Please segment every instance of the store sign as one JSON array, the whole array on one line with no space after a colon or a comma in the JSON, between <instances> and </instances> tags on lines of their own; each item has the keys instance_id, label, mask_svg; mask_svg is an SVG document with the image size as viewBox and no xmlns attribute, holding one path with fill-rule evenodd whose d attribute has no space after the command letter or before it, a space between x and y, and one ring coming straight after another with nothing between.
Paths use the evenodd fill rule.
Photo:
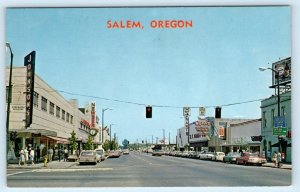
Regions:
<instances>
[{"instance_id":1,"label":"store sign","mask_svg":"<svg viewBox=\"0 0 300 192\"><path fill-rule=\"evenodd\" d=\"M206 119L199 119L199 120L195 122L195 127L196 131L207 135L210 129L211 125L211 123Z\"/></svg>"},{"instance_id":2,"label":"store sign","mask_svg":"<svg viewBox=\"0 0 300 192\"><path fill-rule=\"evenodd\" d=\"M91 105L91 128L94 128L95 126L96 117L95 112L96 114L96 108L95 110L96 106L95 102L92 102Z\"/></svg>"},{"instance_id":3,"label":"store sign","mask_svg":"<svg viewBox=\"0 0 300 192\"><path fill-rule=\"evenodd\" d=\"M189 107L184 107L183 110L183 115L184 117L189 116L190 116L190 111L191 111Z\"/></svg>"},{"instance_id":4,"label":"store sign","mask_svg":"<svg viewBox=\"0 0 300 192\"><path fill-rule=\"evenodd\" d=\"M206 113L205 107L200 107L199 110L199 116L200 116L204 117L205 115L205 111Z\"/></svg>"},{"instance_id":5,"label":"store sign","mask_svg":"<svg viewBox=\"0 0 300 192\"><path fill-rule=\"evenodd\" d=\"M25 123L25 127L29 127L30 126L32 122L33 110L33 102L34 84L35 66L35 51L32 51L31 53L27 55L24 59L24 67L25 65L27 69L26 80L26 108Z\"/></svg>"},{"instance_id":6,"label":"store sign","mask_svg":"<svg viewBox=\"0 0 300 192\"><path fill-rule=\"evenodd\" d=\"M12 111L24 111L25 110L25 106L23 105L12 105L11 108Z\"/></svg>"}]
</instances>

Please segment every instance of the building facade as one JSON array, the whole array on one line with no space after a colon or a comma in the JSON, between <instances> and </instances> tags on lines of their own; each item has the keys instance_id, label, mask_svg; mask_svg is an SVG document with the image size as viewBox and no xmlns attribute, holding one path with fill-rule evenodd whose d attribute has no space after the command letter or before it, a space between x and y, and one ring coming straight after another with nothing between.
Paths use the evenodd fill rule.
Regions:
<instances>
[{"instance_id":1,"label":"building facade","mask_svg":"<svg viewBox=\"0 0 300 192\"><path fill-rule=\"evenodd\" d=\"M27 103L26 98L26 76L27 74L26 67L14 67L12 75L12 92L9 124L10 144L10 151L17 155L19 150L26 147L29 147L40 150L41 157L47 154L49 148L57 149L59 147L67 147L69 143L68 139L72 131L74 131L78 140L79 145L87 141L87 140L91 126L90 113L85 113L78 109L78 104L77 100L67 100L60 94L50 86L41 78L36 74L34 78L34 85L32 115L32 123L27 127L25 122L26 114L26 107ZM8 84L9 70L7 67L6 72L6 85L8 90ZM98 124L95 120L94 125L95 130L100 128ZM95 137L99 138L99 134ZM11 155L12 158L15 155Z\"/></svg>"}]
</instances>

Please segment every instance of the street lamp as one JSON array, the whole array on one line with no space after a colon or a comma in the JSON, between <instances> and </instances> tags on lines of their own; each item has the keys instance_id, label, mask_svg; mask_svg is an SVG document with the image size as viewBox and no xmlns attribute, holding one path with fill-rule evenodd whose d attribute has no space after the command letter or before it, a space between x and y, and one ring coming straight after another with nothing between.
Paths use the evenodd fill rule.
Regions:
<instances>
[{"instance_id":1,"label":"street lamp","mask_svg":"<svg viewBox=\"0 0 300 192\"><path fill-rule=\"evenodd\" d=\"M114 124L110 124L110 130L109 128L110 134L109 132L110 138L110 150L112 150L111 136L111 129L112 125L116 125Z\"/></svg>"},{"instance_id":2,"label":"street lamp","mask_svg":"<svg viewBox=\"0 0 300 192\"><path fill-rule=\"evenodd\" d=\"M104 137L103 133L104 127L104 112L107 110L113 110L109 108L104 108L106 109L102 109L102 128L101 126L102 132L101 131L102 137L102 147L104 143Z\"/></svg>"},{"instance_id":3,"label":"street lamp","mask_svg":"<svg viewBox=\"0 0 300 192\"><path fill-rule=\"evenodd\" d=\"M260 71L264 71L268 69L269 70L273 71L275 73L275 77L277 77L277 86L276 84L277 88L277 108L278 106L277 113L278 118L280 115L280 92L279 77L279 71L271 68L259 67L259 68ZM279 139L279 135L278 137L279 143L279 151L282 152L281 143Z\"/></svg>"},{"instance_id":4,"label":"street lamp","mask_svg":"<svg viewBox=\"0 0 300 192\"><path fill-rule=\"evenodd\" d=\"M12 92L12 76L13 60L13 53L11 48L10 43L6 42L6 47L8 47L10 51L10 67L9 82L8 89L7 106L7 114L6 127L7 143L7 153L6 151L7 161L8 159L9 145L10 141L9 132L9 126L10 112L10 108Z\"/></svg>"}]
</instances>

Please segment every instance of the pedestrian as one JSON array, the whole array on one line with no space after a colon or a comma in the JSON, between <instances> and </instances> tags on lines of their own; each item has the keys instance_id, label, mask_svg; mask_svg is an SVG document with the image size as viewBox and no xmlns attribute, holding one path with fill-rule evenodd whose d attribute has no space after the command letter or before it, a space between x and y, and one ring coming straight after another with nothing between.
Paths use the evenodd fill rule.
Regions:
<instances>
[{"instance_id":1,"label":"pedestrian","mask_svg":"<svg viewBox=\"0 0 300 192\"><path fill-rule=\"evenodd\" d=\"M48 161L51 162L52 161L53 153L53 149L51 148L49 148L48 153Z\"/></svg>"},{"instance_id":2,"label":"pedestrian","mask_svg":"<svg viewBox=\"0 0 300 192\"><path fill-rule=\"evenodd\" d=\"M29 155L32 165L34 165L34 160L35 152L33 148L31 148L33 149L29 148L30 150Z\"/></svg>"},{"instance_id":3,"label":"pedestrian","mask_svg":"<svg viewBox=\"0 0 300 192\"><path fill-rule=\"evenodd\" d=\"M36 152L36 158L37 158L36 162L40 162L40 149L38 145Z\"/></svg>"},{"instance_id":4,"label":"pedestrian","mask_svg":"<svg viewBox=\"0 0 300 192\"><path fill-rule=\"evenodd\" d=\"M21 165L25 164L25 154L24 149L21 149L20 153L19 151L20 156L19 161L19 165Z\"/></svg>"},{"instance_id":5,"label":"pedestrian","mask_svg":"<svg viewBox=\"0 0 300 192\"><path fill-rule=\"evenodd\" d=\"M26 165L29 158L29 156L27 148L24 149L25 159L25 163Z\"/></svg>"},{"instance_id":6,"label":"pedestrian","mask_svg":"<svg viewBox=\"0 0 300 192\"><path fill-rule=\"evenodd\" d=\"M62 151L60 147L58 149L58 155L59 161L61 161L61 157Z\"/></svg>"},{"instance_id":7,"label":"pedestrian","mask_svg":"<svg viewBox=\"0 0 300 192\"><path fill-rule=\"evenodd\" d=\"M67 161L68 155L68 151L65 147L64 149L64 161Z\"/></svg>"},{"instance_id":8,"label":"pedestrian","mask_svg":"<svg viewBox=\"0 0 300 192\"><path fill-rule=\"evenodd\" d=\"M278 160L277 155L278 157L276 150L273 155L272 160L274 164L274 167L277 167Z\"/></svg>"},{"instance_id":9,"label":"pedestrian","mask_svg":"<svg viewBox=\"0 0 300 192\"><path fill-rule=\"evenodd\" d=\"M277 161L278 167L279 169L282 165L281 163L282 161L282 156L280 152L278 152L277 155Z\"/></svg>"}]
</instances>

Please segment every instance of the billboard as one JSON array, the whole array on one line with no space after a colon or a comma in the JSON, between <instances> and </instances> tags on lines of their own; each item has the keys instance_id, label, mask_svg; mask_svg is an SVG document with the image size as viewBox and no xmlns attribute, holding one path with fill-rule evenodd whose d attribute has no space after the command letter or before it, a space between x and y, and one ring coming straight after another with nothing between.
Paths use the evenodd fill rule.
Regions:
<instances>
[{"instance_id":1,"label":"billboard","mask_svg":"<svg viewBox=\"0 0 300 192\"><path fill-rule=\"evenodd\" d=\"M278 81L279 81L279 85L284 85L290 83L291 83L291 57L284 59L277 62L273 63L272 67L274 71L275 70L279 72L278 78L275 72L272 73L272 86L276 86Z\"/></svg>"}]
</instances>

